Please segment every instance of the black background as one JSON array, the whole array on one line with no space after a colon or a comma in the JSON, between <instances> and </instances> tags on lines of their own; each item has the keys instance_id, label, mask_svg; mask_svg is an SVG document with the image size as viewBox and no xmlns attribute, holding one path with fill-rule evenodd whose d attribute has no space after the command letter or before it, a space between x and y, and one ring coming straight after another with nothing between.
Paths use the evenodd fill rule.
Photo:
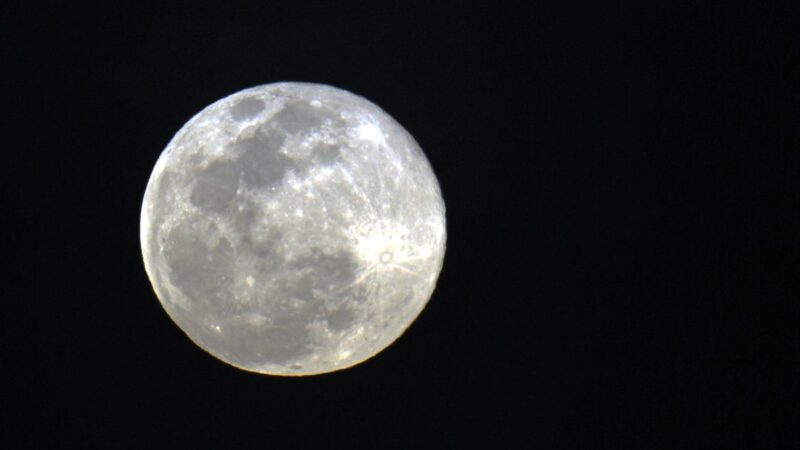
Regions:
<instances>
[{"instance_id":1,"label":"black background","mask_svg":"<svg viewBox=\"0 0 800 450\"><path fill-rule=\"evenodd\" d=\"M789 68L798 61L797 22L786 8L714 2L515 2L286 2L264 1L248 5L128 2L128 7L6 1L0 7L5 135L2 162L9 260L4 323L4 371L12 376L1 403L6 432L17 442L12 448L70 445L138 448L159 444L229 448L703 448L800 448L797 423L800 371L798 292L791 284L798 275L798 73ZM156 159L174 133L203 106L246 87L283 80L322 82L350 90L380 105L410 131L424 149L440 181L447 208L448 248L438 287L426 310L402 338L375 358L344 372L299 379L260 376L230 368L195 347L167 317L153 293L141 262L138 224L143 191Z\"/></svg>"}]
</instances>

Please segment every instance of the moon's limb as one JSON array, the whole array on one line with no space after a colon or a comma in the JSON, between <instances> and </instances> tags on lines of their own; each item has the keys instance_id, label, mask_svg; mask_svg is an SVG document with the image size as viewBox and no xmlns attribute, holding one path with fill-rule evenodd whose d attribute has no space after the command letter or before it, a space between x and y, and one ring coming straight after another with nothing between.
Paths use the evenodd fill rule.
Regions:
<instances>
[{"instance_id":1,"label":"moon's limb","mask_svg":"<svg viewBox=\"0 0 800 450\"><path fill-rule=\"evenodd\" d=\"M367 100L334 87L303 83L277 83L246 89L216 102L193 117L174 137L156 163L146 190L141 215L141 241L145 266L159 300L172 319L198 345L220 359L245 370L278 375L309 375L343 369L372 357L397 339L419 314L431 296L442 265L445 248L445 209L438 182L425 156L413 138L385 112Z\"/></svg>"}]
</instances>

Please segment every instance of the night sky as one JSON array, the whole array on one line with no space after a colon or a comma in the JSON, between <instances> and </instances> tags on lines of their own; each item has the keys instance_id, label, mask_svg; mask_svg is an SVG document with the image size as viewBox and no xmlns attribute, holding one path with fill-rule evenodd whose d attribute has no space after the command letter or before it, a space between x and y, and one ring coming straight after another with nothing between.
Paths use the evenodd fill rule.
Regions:
<instances>
[{"instance_id":1,"label":"night sky","mask_svg":"<svg viewBox=\"0 0 800 450\"><path fill-rule=\"evenodd\" d=\"M4 354L3 433L17 442L9 448L212 446L219 448L503 448L555 449L800 448L797 420L800 401L800 293L794 284L800 277L800 167L798 129L798 36L791 9L724 2L649 2L265 1L236 6L229 2L125 2L126 6L10 1L0 5L0 76L6 129L1 162L6 235ZM243 88L280 80L328 83L364 96L392 115L418 140L439 179L447 209L448 242L443 271L431 301L410 329L383 353L352 369L312 378L262 377L226 366L191 343L163 311L145 274L139 242L139 215L145 186L156 159L177 130L204 106Z\"/></svg>"}]
</instances>

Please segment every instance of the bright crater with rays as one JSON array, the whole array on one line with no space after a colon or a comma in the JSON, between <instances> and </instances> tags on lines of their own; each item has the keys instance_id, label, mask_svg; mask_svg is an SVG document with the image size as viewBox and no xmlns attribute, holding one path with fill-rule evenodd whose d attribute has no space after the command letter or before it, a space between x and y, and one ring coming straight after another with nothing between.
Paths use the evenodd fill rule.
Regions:
<instances>
[{"instance_id":1,"label":"bright crater with rays","mask_svg":"<svg viewBox=\"0 0 800 450\"><path fill-rule=\"evenodd\" d=\"M194 343L221 360L245 370L278 375L309 375L329 372L352 366L372 357L395 341L416 319L432 295L443 261L446 240L445 209L438 182L422 150L404 128L373 103L346 91L324 85L304 83L276 83L243 90L211 104L182 127L158 159L147 186L141 213L141 241L145 268L163 308Z\"/></svg>"}]
</instances>

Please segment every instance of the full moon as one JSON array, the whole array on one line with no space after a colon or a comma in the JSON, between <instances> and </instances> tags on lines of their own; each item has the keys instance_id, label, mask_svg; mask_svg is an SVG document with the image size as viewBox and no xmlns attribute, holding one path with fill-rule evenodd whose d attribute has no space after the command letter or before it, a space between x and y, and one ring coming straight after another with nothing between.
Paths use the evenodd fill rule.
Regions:
<instances>
[{"instance_id":1,"label":"full moon","mask_svg":"<svg viewBox=\"0 0 800 450\"><path fill-rule=\"evenodd\" d=\"M161 306L194 343L217 358L243 370L275 375L294 376L326 373L357 365L385 349L411 325L430 299L443 263L446 237L445 208L439 185L426 156L409 133L377 105L348 91L321 84L286 82L258 86L237 92L204 108L180 129L157 160L146 188L141 212L140 237L145 268Z\"/></svg>"}]
</instances>

